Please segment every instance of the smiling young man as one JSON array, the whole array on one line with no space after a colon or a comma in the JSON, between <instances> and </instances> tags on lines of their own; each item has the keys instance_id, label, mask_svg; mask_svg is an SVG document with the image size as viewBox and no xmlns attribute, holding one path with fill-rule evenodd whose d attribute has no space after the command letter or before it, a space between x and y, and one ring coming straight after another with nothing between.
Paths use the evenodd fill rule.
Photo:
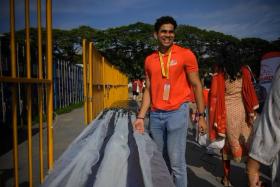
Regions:
<instances>
[{"instance_id":1,"label":"smiling young man","mask_svg":"<svg viewBox=\"0 0 280 187\"><path fill-rule=\"evenodd\" d=\"M154 36L158 43L158 50L154 52L146 58L145 62L146 84L146 88L144 92L141 108L133 124L136 131L140 133L144 133L144 118L149 107L151 107L150 116L150 131L153 139L157 145L159 150L163 153L166 146L170 164L171 171L176 187L187 187L187 175L185 154L186 148L187 126L189 110L188 103L191 99L191 85L193 88L199 114L199 128L201 133L206 132L206 124L205 119L202 86L199 78L197 61L195 56L192 51L174 44L175 32L177 25L176 21L172 17L166 16L158 18L154 26Z\"/></svg>"}]
</instances>

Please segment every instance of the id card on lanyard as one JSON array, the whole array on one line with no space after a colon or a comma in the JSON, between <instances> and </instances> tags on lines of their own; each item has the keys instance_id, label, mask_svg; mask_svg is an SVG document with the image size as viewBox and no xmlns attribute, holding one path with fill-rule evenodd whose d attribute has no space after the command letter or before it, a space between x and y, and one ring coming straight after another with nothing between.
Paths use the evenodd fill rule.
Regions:
<instances>
[{"instance_id":1,"label":"id card on lanyard","mask_svg":"<svg viewBox=\"0 0 280 187\"><path fill-rule=\"evenodd\" d=\"M170 88L170 83L165 83L164 86L163 95L163 99L164 101L168 101L169 100Z\"/></svg>"},{"instance_id":2,"label":"id card on lanyard","mask_svg":"<svg viewBox=\"0 0 280 187\"><path fill-rule=\"evenodd\" d=\"M164 101L168 101L169 100L170 90L169 73L169 69L171 57L171 47L169 50L167 63L166 64L166 69L164 66L163 55L159 52L158 51L160 62L162 75L165 79L166 80L163 86L164 86L163 89L163 99Z\"/></svg>"}]
</instances>

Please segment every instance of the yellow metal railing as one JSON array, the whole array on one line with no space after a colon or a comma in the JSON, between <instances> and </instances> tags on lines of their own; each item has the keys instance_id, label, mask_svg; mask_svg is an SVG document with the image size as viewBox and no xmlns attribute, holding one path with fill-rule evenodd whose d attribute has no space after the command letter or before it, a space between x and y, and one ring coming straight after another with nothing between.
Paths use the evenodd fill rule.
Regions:
<instances>
[{"instance_id":1,"label":"yellow metal railing","mask_svg":"<svg viewBox=\"0 0 280 187\"><path fill-rule=\"evenodd\" d=\"M35 175L33 172L34 166L33 160L32 137L32 115L34 108L32 104L32 98L34 93L32 93L32 88L35 84L38 89L38 105L39 127L39 162L40 182L42 183L44 179L43 147L43 106L44 90L46 87L46 104L47 142L47 163L49 171L54 167L53 146L53 78L52 35L52 0L46 0L46 71L46 77L43 76L43 63L41 17L41 0L37 0L37 11L38 57L38 69L36 77L32 77L30 41L30 4L29 0L25 0L25 46L26 76L21 76L17 75L17 54L15 34L15 0L10 0L10 59L11 69L10 76L0 76L0 84L4 83L11 86L12 110L11 109L13 136L13 158L14 182L13 186L19 187L19 161L21 159L18 147L18 105L19 101L17 87L19 84L26 85L26 106L27 112L28 166L29 187L33 186L33 179ZM127 90L128 79L125 75L107 61L95 48L92 42L83 41L83 52L84 92L85 124L87 124L95 118L100 111L111 106L116 101L128 99L128 88Z\"/></svg>"},{"instance_id":2,"label":"yellow metal railing","mask_svg":"<svg viewBox=\"0 0 280 187\"><path fill-rule=\"evenodd\" d=\"M116 68L109 63L97 50L94 46L92 42L87 42L84 38L83 43L83 52L84 88L84 120L86 125L93 120L101 111L112 106L112 104L118 101L128 99L128 79L126 75L121 72Z\"/></svg>"},{"instance_id":3,"label":"yellow metal railing","mask_svg":"<svg viewBox=\"0 0 280 187\"><path fill-rule=\"evenodd\" d=\"M36 78L31 78L30 45L30 4L29 0L25 0L25 41L26 71L26 77L17 77L17 70L15 36L15 4L14 0L10 0L10 48L11 70L11 76L0 76L0 83L9 83L12 87L12 117L13 139L13 154L14 176L14 182L13 186L18 187L19 185L19 163L18 140L18 118L17 111L18 109L17 84L27 84L27 90L26 98L27 104L27 115L28 159L28 165L29 187L33 186L33 182L32 139L32 94L31 90L33 85L38 85L38 96L39 130L39 150L40 182L42 183L44 179L43 166L43 102L42 104L43 96L43 85L45 85L47 89L47 101L46 105L47 109L47 116L46 114L47 122L48 164L49 169L53 169L53 135L52 131L53 115L53 92L52 69L52 0L46 0L46 46L47 50L46 54L47 76L44 80L42 73L42 43L41 20L41 0L37 0L37 8L38 46L38 74Z\"/></svg>"}]
</instances>

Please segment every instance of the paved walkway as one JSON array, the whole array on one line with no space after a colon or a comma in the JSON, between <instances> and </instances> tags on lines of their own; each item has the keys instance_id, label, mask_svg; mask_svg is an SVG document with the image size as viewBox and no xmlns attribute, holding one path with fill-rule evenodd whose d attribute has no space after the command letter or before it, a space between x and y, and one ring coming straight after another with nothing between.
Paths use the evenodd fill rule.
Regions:
<instances>
[{"instance_id":1,"label":"paved walkway","mask_svg":"<svg viewBox=\"0 0 280 187\"><path fill-rule=\"evenodd\" d=\"M69 144L78 136L85 126L83 122L83 108L79 108L72 111L72 112L60 115L56 117L54 123L53 127L54 137L54 159L57 160L61 154L65 151ZM13 187L13 161L12 150L0 156L0 187ZM19 183L21 187L28 187L28 166L27 159L28 161L27 145L28 147L27 140L18 146L19 152ZM33 156L33 186L39 186L39 138L38 133L35 133L32 138ZM44 152L43 150L44 158L44 166L45 176L47 173L47 152L46 148L47 142L47 133L46 124L44 124L43 137L44 135ZM33 128L33 132L38 132L38 127L34 126Z\"/></svg>"},{"instance_id":2,"label":"paved walkway","mask_svg":"<svg viewBox=\"0 0 280 187\"><path fill-rule=\"evenodd\" d=\"M216 155L207 155L204 148L199 146L194 140L191 129L188 133L186 158L188 165L188 171L189 187L223 187L220 183L220 176L222 176L222 167L221 160L218 151ZM83 120L83 108L78 108L69 113L57 116L54 125L54 159L57 160L67 147L80 133L84 129ZM9 187L12 186L13 180L12 151L10 151L0 157L0 187L5 186ZM19 165L20 179L20 186L28 186L28 170L26 161L27 159L27 142L24 142L19 145L19 157L20 161ZM244 164L233 164L232 169L232 173L231 180L234 187L246 187L246 179L244 167ZM39 178L38 143L38 134L33 135L33 179L33 186L39 186ZM44 163L45 173L47 173L46 148L45 146L44 155L45 160ZM46 129L44 129L44 145L46 145ZM267 168L265 173L269 173ZM37 130L35 126L33 130Z\"/></svg>"}]
</instances>

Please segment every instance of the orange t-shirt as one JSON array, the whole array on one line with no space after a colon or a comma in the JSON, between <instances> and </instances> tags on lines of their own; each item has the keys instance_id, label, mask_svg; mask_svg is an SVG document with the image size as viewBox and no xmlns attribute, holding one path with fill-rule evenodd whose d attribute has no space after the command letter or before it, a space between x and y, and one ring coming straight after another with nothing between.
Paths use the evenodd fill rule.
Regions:
<instances>
[{"instance_id":1,"label":"orange t-shirt","mask_svg":"<svg viewBox=\"0 0 280 187\"><path fill-rule=\"evenodd\" d=\"M162 76L160 61L158 51L154 52L146 58L145 63L145 70L146 74L149 78L151 86L151 104L152 110L175 110L179 108L181 104L187 101L191 100L191 89L187 79L186 73L194 72L198 72L198 67L197 60L195 56L191 50L184 48L174 44L171 50L171 57L169 71L169 80ZM163 100L163 96L164 86L166 83L170 84L170 91L168 100ZM168 60L168 53L163 55L163 60L165 64L165 68Z\"/></svg>"}]
</instances>

